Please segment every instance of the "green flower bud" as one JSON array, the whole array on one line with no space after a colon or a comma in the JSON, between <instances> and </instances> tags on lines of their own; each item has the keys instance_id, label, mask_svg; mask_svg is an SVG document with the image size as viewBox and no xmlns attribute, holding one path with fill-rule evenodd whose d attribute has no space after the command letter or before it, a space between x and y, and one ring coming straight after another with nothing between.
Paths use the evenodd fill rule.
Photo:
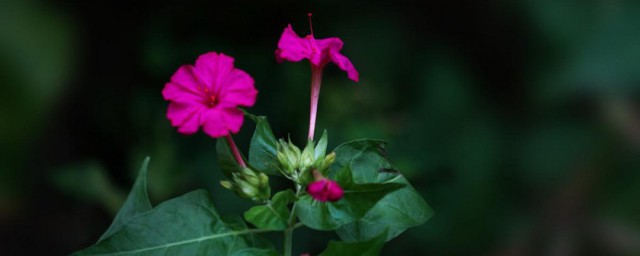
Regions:
<instances>
[{"instance_id":1,"label":"green flower bud","mask_svg":"<svg viewBox=\"0 0 640 256\"><path fill-rule=\"evenodd\" d=\"M245 181L241 180L237 180L236 182L239 188L244 196L251 199L257 196L258 192L258 189L254 186Z\"/></svg>"},{"instance_id":2,"label":"green flower bud","mask_svg":"<svg viewBox=\"0 0 640 256\"><path fill-rule=\"evenodd\" d=\"M258 177L260 181L259 192L258 196L257 197L263 202L269 199L270 197L270 192L269 179L267 175L263 173L260 173Z\"/></svg>"},{"instance_id":3,"label":"green flower bud","mask_svg":"<svg viewBox=\"0 0 640 256\"><path fill-rule=\"evenodd\" d=\"M313 167L315 159L314 154L315 154L314 143L310 140L307 145L303 151L300 158L300 169L304 170L308 170L309 168Z\"/></svg>"},{"instance_id":4,"label":"green flower bud","mask_svg":"<svg viewBox=\"0 0 640 256\"><path fill-rule=\"evenodd\" d=\"M253 186L257 186L260 185L260 181L258 177L254 171L248 168L243 168L241 171L241 178L246 181Z\"/></svg>"},{"instance_id":5,"label":"green flower bud","mask_svg":"<svg viewBox=\"0 0 640 256\"><path fill-rule=\"evenodd\" d=\"M299 169L300 159L301 154L300 149L290 142L285 142L284 140L280 139L276 149L278 150L276 155L280 164L281 171L287 178L293 179L296 175L294 170Z\"/></svg>"},{"instance_id":6,"label":"green flower bud","mask_svg":"<svg viewBox=\"0 0 640 256\"><path fill-rule=\"evenodd\" d=\"M260 184L269 184L269 179L267 175L263 173L260 173L259 176Z\"/></svg>"},{"instance_id":7,"label":"green flower bud","mask_svg":"<svg viewBox=\"0 0 640 256\"><path fill-rule=\"evenodd\" d=\"M268 176L264 173L255 171L249 168L242 168L240 171L232 173L231 181L221 181L220 184L225 188L235 192L238 196L262 203L269 199L270 195L270 189Z\"/></svg>"},{"instance_id":8,"label":"green flower bud","mask_svg":"<svg viewBox=\"0 0 640 256\"><path fill-rule=\"evenodd\" d=\"M299 148L293 144L292 144L290 140L289 140L288 144L288 148L289 150L287 156L288 160L290 164L293 169L298 169L300 166L300 160L301 152Z\"/></svg>"},{"instance_id":9,"label":"green flower bud","mask_svg":"<svg viewBox=\"0 0 640 256\"><path fill-rule=\"evenodd\" d=\"M281 166L281 170L285 176L289 177L290 176L293 174L294 170L289 164L289 162L287 158L284 153L279 150L277 153L277 157L279 162Z\"/></svg>"},{"instance_id":10,"label":"green flower bud","mask_svg":"<svg viewBox=\"0 0 640 256\"><path fill-rule=\"evenodd\" d=\"M335 152L332 152L326 156L322 162L322 163L319 169L322 172L329 168L330 165L335 161L336 157L336 156Z\"/></svg>"},{"instance_id":11,"label":"green flower bud","mask_svg":"<svg viewBox=\"0 0 640 256\"><path fill-rule=\"evenodd\" d=\"M225 180L221 181L220 180L220 185L225 188L230 190L234 190L234 186L232 182Z\"/></svg>"}]
</instances>

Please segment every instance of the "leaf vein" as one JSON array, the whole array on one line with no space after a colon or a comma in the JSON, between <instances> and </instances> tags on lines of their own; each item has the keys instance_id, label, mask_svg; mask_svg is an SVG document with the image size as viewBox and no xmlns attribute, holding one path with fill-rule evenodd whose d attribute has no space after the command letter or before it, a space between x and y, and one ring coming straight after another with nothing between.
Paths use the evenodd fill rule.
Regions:
<instances>
[{"instance_id":1,"label":"leaf vein","mask_svg":"<svg viewBox=\"0 0 640 256\"><path fill-rule=\"evenodd\" d=\"M258 230L252 229L254 230L249 230L229 232L225 233L217 234L191 239L170 243L162 245L149 247L126 251L121 251L113 253L99 254L97 255L122 255L139 253L144 252L161 249L167 249L171 247L193 243L199 243L207 240L211 240L225 237L230 236L235 236L253 233L266 232L268 230Z\"/></svg>"}]
</instances>

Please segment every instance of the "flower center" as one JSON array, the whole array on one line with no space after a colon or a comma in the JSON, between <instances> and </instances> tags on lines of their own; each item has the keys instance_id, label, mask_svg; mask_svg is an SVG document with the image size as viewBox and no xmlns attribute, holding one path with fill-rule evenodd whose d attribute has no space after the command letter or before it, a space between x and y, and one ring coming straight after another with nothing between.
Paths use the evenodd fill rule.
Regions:
<instances>
[{"instance_id":1,"label":"flower center","mask_svg":"<svg viewBox=\"0 0 640 256\"><path fill-rule=\"evenodd\" d=\"M218 99L214 93L213 91L209 90L209 88L205 87L199 87L198 90L204 93L204 103L209 107L213 107L218 104Z\"/></svg>"},{"instance_id":2,"label":"flower center","mask_svg":"<svg viewBox=\"0 0 640 256\"><path fill-rule=\"evenodd\" d=\"M316 46L316 44L314 44L315 39L314 39L313 35L307 35L306 38L308 41L311 49L311 53L314 54L318 53L319 52Z\"/></svg>"},{"instance_id":3,"label":"flower center","mask_svg":"<svg viewBox=\"0 0 640 256\"><path fill-rule=\"evenodd\" d=\"M208 99L207 100L207 105L210 107L214 107L217 103L217 97L214 95L209 95Z\"/></svg>"}]
</instances>

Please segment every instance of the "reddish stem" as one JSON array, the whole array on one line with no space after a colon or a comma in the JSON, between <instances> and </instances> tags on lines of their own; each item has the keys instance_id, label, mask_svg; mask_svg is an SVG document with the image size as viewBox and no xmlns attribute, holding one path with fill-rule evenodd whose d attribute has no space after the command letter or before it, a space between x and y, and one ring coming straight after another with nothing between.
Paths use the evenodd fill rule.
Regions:
<instances>
[{"instance_id":1,"label":"reddish stem","mask_svg":"<svg viewBox=\"0 0 640 256\"><path fill-rule=\"evenodd\" d=\"M317 67L319 66L312 65L312 70L311 93L310 114L309 129L308 139L313 140L315 128L318 101L321 87L322 73L322 67Z\"/></svg>"},{"instance_id":2,"label":"reddish stem","mask_svg":"<svg viewBox=\"0 0 640 256\"><path fill-rule=\"evenodd\" d=\"M230 134L228 135L226 135L225 138L227 142L230 147L235 159L236 159L237 163L242 167L246 167L246 165L235 143L233 139Z\"/></svg>"},{"instance_id":3,"label":"reddish stem","mask_svg":"<svg viewBox=\"0 0 640 256\"><path fill-rule=\"evenodd\" d=\"M312 172L312 173L314 177L315 181L326 180L326 179L318 170L314 169Z\"/></svg>"}]
</instances>

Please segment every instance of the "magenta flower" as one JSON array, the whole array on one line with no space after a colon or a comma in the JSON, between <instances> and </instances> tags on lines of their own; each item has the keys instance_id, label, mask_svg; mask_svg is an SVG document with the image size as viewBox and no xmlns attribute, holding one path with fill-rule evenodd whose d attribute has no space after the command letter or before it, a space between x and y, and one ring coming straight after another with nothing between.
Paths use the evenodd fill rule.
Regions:
<instances>
[{"instance_id":1,"label":"magenta flower","mask_svg":"<svg viewBox=\"0 0 640 256\"><path fill-rule=\"evenodd\" d=\"M338 183L332 180L325 179L321 179L310 183L307 187L307 192L316 200L323 202L329 201L334 202L340 200L343 196L344 193L342 188L340 187Z\"/></svg>"},{"instance_id":2,"label":"magenta flower","mask_svg":"<svg viewBox=\"0 0 640 256\"><path fill-rule=\"evenodd\" d=\"M308 136L309 140L313 140L314 136L318 100L320 92L322 76L322 71L325 65L330 62L334 63L341 69L347 72L349 79L358 82L359 78L359 74L349 59L339 53L343 46L343 42L338 38L315 39L313 35L313 29L311 23L311 13L308 13L311 32L312 33L303 38L299 37L293 30L290 24L284 30L278 42L278 48L275 53L276 59L280 62L285 60L295 62L301 61L303 59L308 59L311 64L311 68L312 72L309 131Z\"/></svg>"},{"instance_id":3,"label":"magenta flower","mask_svg":"<svg viewBox=\"0 0 640 256\"><path fill-rule=\"evenodd\" d=\"M205 133L214 138L222 137L238 132L243 123L244 116L242 111L236 107L241 106L250 107L255 103L257 94L252 77L242 70L234 68L234 59L221 53L211 52L199 56L194 65L183 65L175 72L162 91L164 99L170 101L167 113L167 117L173 126L178 128L178 132L185 134L193 134L202 126Z\"/></svg>"},{"instance_id":4,"label":"magenta flower","mask_svg":"<svg viewBox=\"0 0 640 256\"><path fill-rule=\"evenodd\" d=\"M279 62L285 60L295 62L301 61L303 59L308 59L313 66L321 68L331 61L337 65L342 70L347 72L349 79L357 82L359 78L358 72L352 64L349 59L339 53L343 46L342 40L338 38L315 39L313 33L303 38L299 37L293 30L291 25L289 24L282 34L278 44L278 48L276 51L276 58Z\"/></svg>"}]
</instances>

